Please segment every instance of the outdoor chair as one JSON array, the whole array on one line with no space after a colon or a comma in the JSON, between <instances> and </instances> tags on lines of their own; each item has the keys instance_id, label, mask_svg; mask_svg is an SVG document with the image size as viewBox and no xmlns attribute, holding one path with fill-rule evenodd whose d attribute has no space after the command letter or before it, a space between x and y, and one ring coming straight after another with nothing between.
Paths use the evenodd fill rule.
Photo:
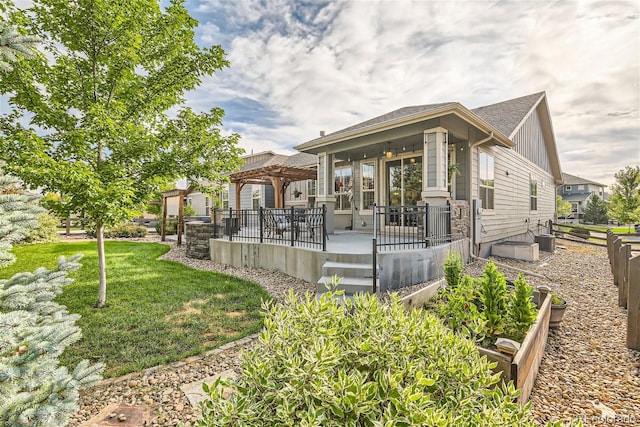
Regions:
<instances>
[{"instance_id":1,"label":"outdoor chair","mask_svg":"<svg viewBox=\"0 0 640 427\"><path fill-rule=\"evenodd\" d=\"M284 232L292 229L287 217L283 210L278 210L264 209L264 216L265 230L267 233L268 237L272 237L274 235L282 236Z\"/></svg>"},{"instance_id":2,"label":"outdoor chair","mask_svg":"<svg viewBox=\"0 0 640 427\"><path fill-rule=\"evenodd\" d=\"M324 225L322 220L323 218L323 208L314 208L307 210L305 223L306 225L306 230L310 233L311 239L315 239L315 229L321 229Z\"/></svg>"}]
</instances>

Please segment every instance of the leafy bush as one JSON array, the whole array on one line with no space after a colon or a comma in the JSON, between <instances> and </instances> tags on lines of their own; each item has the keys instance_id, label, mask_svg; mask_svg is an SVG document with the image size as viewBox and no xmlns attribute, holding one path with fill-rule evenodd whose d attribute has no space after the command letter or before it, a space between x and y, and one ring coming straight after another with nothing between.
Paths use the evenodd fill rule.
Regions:
<instances>
[{"instance_id":1,"label":"leafy bush","mask_svg":"<svg viewBox=\"0 0 640 427\"><path fill-rule=\"evenodd\" d=\"M447 257L443 266L446 280L448 286L452 288L458 286L462 278L463 265L460 253L452 250L448 253Z\"/></svg>"},{"instance_id":2,"label":"leafy bush","mask_svg":"<svg viewBox=\"0 0 640 427\"><path fill-rule=\"evenodd\" d=\"M580 236L577 236L585 239L589 239L590 235L590 231L586 228L582 227L572 227L570 231Z\"/></svg>"},{"instance_id":3,"label":"leafy bush","mask_svg":"<svg viewBox=\"0 0 640 427\"><path fill-rule=\"evenodd\" d=\"M514 283L515 287L512 298L508 301L507 312L508 317L507 326L506 337L521 342L522 341L528 329L535 321L537 313L536 307L532 300L533 294L533 288L527 284L523 274L519 273L518 277Z\"/></svg>"},{"instance_id":4,"label":"leafy bush","mask_svg":"<svg viewBox=\"0 0 640 427\"><path fill-rule=\"evenodd\" d=\"M451 328L457 332L462 332L475 340L478 344L486 346L492 344L498 336L521 341L535 321L537 314L537 310L532 300L533 288L528 286L524 278L521 274L514 284L516 288L512 291L507 290L505 277L498 270L493 262L489 261L486 266L482 277L474 279L465 274L457 288L443 288L427 307L432 310Z\"/></svg>"},{"instance_id":5,"label":"leafy bush","mask_svg":"<svg viewBox=\"0 0 640 427\"><path fill-rule=\"evenodd\" d=\"M196 211L194 207L190 205L185 205L183 209L183 216L194 216L196 215Z\"/></svg>"},{"instance_id":6,"label":"leafy bush","mask_svg":"<svg viewBox=\"0 0 640 427\"><path fill-rule=\"evenodd\" d=\"M167 220L166 225L166 233L167 235L176 234L177 232L178 225L178 221L176 220ZM161 234L162 230L162 219L160 218L156 224L155 229L158 234Z\"/></svg>"},{"instance_id":7,"label":"leafy bush","mask_svg":"<svg viewBox=\"0 0 640 427\"><path fill-rule=\"evenodd\" d=\"M492 364L480 356L474 343L453 332L431 313L423 310L406 310L395 295L386 306L373 295L358 295L342 304L333 297L341 293L325 293L318 299L312 294L300 299L291 292L283 305L266 306L264 325L257 348L243 356L241 377L234 382L218 379L212 386L202 386L211 398L202 404L202 419L197 422L199 426L413 426L455 425L460 426L534 426L527 408L522 408L513 400L518 394L512 383L505 387L497 386L500 376L491 373ZM222 395L228 386L233 392L227 401Z\"/></svg>"},{"instance_id":8,"label":"leafy bush","mask_svg":"<svg viewBox=\"0 0 640 427\"><path fill-rule=\"evenodd\" d=\"M146 227L133 224L127 224L123 223L116 226L110 229L104 231L104 238L138 238L145 237L147 233L147 229ZM86 235L89 237L96 238L96 230L86 230Z\"/></svg>"},{"instance_id":9,"label":"leafy bush","mask_svg":"<svg viewBox=\"0 0 640 427\"><path fill-rule=\"evenodd\" d=\"M45 212L38 217L38 225L34 228L30 230L29 235L24 241L26 243L43 243L54 242L58 240L57 226L59 221L55 216L48 212Z\"/></svg>"}]
</instances>

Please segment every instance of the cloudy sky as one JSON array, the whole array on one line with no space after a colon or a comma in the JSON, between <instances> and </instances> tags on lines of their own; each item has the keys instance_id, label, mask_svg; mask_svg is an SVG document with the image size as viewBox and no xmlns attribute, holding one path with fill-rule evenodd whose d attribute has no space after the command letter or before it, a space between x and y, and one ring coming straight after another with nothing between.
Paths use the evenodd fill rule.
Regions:
<instances>
[{"instance_id":1,"label":"cloudy sky","mask_svg":"<svg viewBox=\"0 0 640 427\"><path fill-rule=\"evenodd\" d=\"M232 66L217 74L188 96L188 104L203 110L215 105L225 108L225 131L239 133L246 152L268 150L293 154L293 146L317 137L320 130L331 132L403 106L455 101L472 108L544 90L547 94L563 171L610 185L614 173L629 164L640 164L640 122L639 118L640 76L640 1L605 1L595 2L509 1L345 1L339 2L276 0L187 0L187 8L200 22L198 41L203 45L222 44Z\"/></svg>"}]
</instances>

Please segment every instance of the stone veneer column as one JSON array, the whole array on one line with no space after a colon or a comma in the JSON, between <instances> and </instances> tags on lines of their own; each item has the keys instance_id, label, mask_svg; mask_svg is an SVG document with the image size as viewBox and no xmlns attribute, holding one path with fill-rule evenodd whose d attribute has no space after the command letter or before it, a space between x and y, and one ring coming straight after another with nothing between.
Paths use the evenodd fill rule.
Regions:
<instances>
[{"instance_id":1,"label":"stone veneer column","mask_svg":"<svg viewBox=\"0 0 640 427\"><path fill-rule=\"evenodd\" d=\"M210 259L209 239L214 237L214 223L190 222L186 224L186 254L188 258L205 259Z\"/></svg>"}]
</instances>

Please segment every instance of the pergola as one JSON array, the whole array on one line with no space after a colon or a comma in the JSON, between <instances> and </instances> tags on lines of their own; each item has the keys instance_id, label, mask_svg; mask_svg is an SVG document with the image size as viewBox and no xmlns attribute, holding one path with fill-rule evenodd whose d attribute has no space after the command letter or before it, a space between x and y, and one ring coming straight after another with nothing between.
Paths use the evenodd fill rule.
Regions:
<instances>
[{"instance_id":1,"label":"pergola","mask_svg":"<svg viewBox=\"0 0 640 427\"><path fill-rule=\"evenodd\" d=\"M245 184L272 185L275 192L275 208L284 208L284 195L287 188L291 182L312 179L316 179L317 175L316 169L311 167L290 166L282 165L268 165L229 174L230 181L235 184L236 200L236 209L240 210L240 193Z\"/></svg>"},{"instance_id":2,"label":"pergola","mask_svg":"<svg viewBox=\"0 0 640 427\"><path fill-rule=\"evenodd\" d=\"M167 204L167 199L171 197L179 197L178 208L177 244L179 246L182 242L183 219L184 203L184 197L192 191L191 186L186 189L173 189L162 193L163 199L162 205L163 209L162 218L161 237L161 241L165 241L166 237Z\"/></svg>"}]
</instances>

